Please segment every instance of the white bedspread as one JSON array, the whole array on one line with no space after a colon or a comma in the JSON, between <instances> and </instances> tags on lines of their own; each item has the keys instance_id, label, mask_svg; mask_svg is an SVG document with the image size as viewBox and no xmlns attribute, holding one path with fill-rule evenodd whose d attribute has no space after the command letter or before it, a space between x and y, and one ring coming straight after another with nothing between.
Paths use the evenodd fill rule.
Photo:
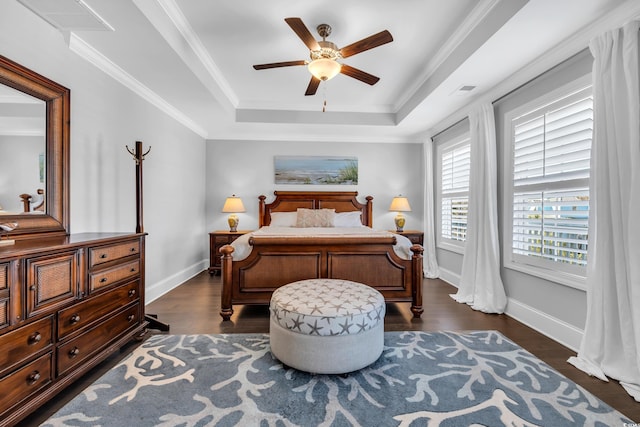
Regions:
<instances>
[{"instance_id":1,"label":"white bedspread","mask_svg":"<svg viewBox=\"0 0 640 427\"><path fill-rule=\"evenodd\" d=\"M364 238L371 237L387 237L391 236L396 238L396 245L394 245L394 252L400 257L407 260L411 259L412 255L410 248L412 244L410 240L404 236L380 230L374 230L368 227L317 227L309 228L287 227L277 227L265 226L256 231L248 233L238 238L231 244L234 248L232 255L234 261L239 261L247 258L253 249L248 240L253 236L278 237L307 237L311 238L320 236L323 237L358 237Z\"/></svg>"}]
</instances>

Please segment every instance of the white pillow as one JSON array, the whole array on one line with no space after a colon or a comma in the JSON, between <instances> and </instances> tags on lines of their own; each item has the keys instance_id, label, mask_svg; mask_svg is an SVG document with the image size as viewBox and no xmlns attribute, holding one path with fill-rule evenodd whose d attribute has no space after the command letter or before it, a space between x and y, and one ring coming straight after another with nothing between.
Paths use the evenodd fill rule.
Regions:
<instances>
[{"instance_id":1,"label":"white pillow","mask_svg":"<svg viewBox=\"0 0 640 427\"><path fill-rule=\"evenodd\" d=\"M359 227L363 226L361 218L361 211L353 211L351 212L340 212L335 214L334 223L334 227Z\"/></svg>"},{"instance_id":2,"label":"white pillow","mask_svg":"<svg viewBox=\"0 0 640 427\"><path fill-rule=\"evenodd\" d=\"M272 212L270 215L271 219L270 226L279 227L295 227L297 223L297 212Z\"/></svg>"}]
</instances>

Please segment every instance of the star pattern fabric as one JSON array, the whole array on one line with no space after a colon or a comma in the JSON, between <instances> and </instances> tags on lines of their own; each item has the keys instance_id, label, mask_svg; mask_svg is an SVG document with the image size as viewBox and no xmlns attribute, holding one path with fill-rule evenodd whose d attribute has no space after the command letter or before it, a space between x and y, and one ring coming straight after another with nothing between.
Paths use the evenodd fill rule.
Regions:
<instances>
[{"instance_id":1,"label":"star pattern fabric","mask_svg":"<svg viewBox=\"0 0 640 427\"><path fill-rule=\"evenodd\" d=\"M272 295L270 306L271 315L275 322L285 328L294 332L309 335L331 336L340 335L353 335L369 330L384 321L385 309L385 300L381 293L373 288L363 284L351 281L339 279L309 279L292 283L278 288Z\"/></svg>"}]
</instances>

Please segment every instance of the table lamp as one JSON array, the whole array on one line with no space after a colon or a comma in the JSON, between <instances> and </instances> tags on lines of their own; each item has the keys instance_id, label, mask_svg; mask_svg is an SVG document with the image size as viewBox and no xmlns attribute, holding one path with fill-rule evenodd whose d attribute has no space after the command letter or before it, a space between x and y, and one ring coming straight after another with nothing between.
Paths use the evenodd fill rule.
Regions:
<instances>
[{"instance_id":1,"label":"table lamp","mask_svg":"<svg viewBox=\"0 0 640 427\"><path fill-rule=\"evenodd\" d=\"M397 216L395 218L395 223L397 232L402 232L405 224L406 220L402 212L407 212L412 211L407 198L401 195L400 195L393 198L388 211L393 211L397 212Z\"/></svg>"},{"instance_id":2,"label":"table lamp","mask_svg":"<svg viewBox=\"0 0 640 427\"><path fill-rule=\"evenodd\" d=\"M228 220L229 227L231 232L236 232L239 221L239 219L236 213L245 212L245 208L241 199L234 194L226 199L222 211L224 213L230 213Z\"/></svg>"}]
</instances>

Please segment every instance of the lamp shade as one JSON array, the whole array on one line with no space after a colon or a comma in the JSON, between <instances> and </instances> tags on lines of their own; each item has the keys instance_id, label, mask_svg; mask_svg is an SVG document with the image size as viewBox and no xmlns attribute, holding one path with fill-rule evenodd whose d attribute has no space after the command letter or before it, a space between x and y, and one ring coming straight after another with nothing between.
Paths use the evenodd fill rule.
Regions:
<instances>
[{"instance_id":1,"label":"lamp shade","mask_svg":"<svg viewBox=\"0 0 640 427\"><path fill-rule=\"evenodd\" d=\"M403 212L407 212L411 211L411 208L407 198L403 196L399 195L399 196L393 198L388 211Z\"/></svg>"},{"instance_id":2,"label":"lamp shade","mask_svg":"<svg viewBox=\"0 0 640 427\"><path fill-rule=\"evenodd\" d=\"M341 68L341 64L336 61L332 59L324 58L320 58L312 61L308 64L308 69L311 74L318 79L324 81L329 80L336 76L340 72Z\"/></svg>"},{"instance_id":3,"label":"lamp shade","mask_svg":"<svg viewBox=\"0 0 640 427\"><path fill-rule=\"evenodd\" d=\"M225 202L223 207L222 212L229 213L234 213L245 212L246 210L240 197L233 195L227 198Z\"/></svg>"}]
</instances>

